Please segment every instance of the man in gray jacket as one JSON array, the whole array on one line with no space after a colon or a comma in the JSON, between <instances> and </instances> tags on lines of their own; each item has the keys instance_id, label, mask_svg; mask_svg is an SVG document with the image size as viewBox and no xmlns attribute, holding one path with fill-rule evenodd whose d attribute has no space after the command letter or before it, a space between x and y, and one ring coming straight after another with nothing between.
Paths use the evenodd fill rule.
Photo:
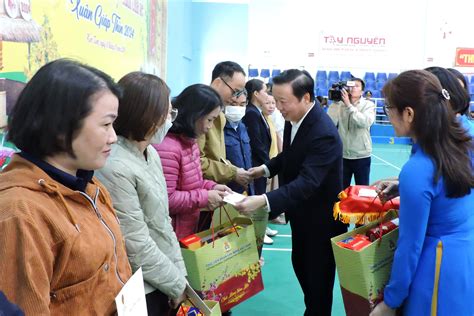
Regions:
<instances>
[{"instance_id":1,"label":"man in gray jacket","mask_svg":"<svg viewBox=\"0 0 474 316\"><path fill-rule=\"evenodd\" d=\"M354 175L355 183L359 185L368 185L370 181L369 179L370 171L372 144L370 132L370 128L375 120L375 103L362 97L365 86L364 80L358 78L353 78L354 85L346 90L341 88L341 101L337 101L330 105L327 112L333 121L337 128L343 144L343 189L347 188L351 183L352 175Z\"/></svg>"}]
</instances>

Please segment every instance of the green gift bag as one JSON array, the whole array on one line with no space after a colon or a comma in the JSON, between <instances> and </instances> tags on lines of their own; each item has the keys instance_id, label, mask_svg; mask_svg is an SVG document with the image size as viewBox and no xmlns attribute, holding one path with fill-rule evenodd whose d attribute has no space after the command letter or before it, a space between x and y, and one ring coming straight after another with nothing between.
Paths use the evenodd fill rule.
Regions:
<instances>
[{"instance_id":1,"label":"green gift bag","mask_svg":"<svg viewBox=\"0 0 474 316\"><path fill-rule=\"evenodd\" d=\"M260 254L262 249L266 230L268 222L268 215L267 208L265 207L257 210L253 212L250 216L254 227L257 247ZM213 216L213 222L221 224L223 218L227 218L227 214L232 220L237 217L241 217L246 218L246 216L241 214L230 204L226 204L225 206L215 210ZM226 214L222 214L226 212L228 213Z\"/></svg>"},{"instance_id":2,"label":"green gift bag","mask_svg":"<svg viewBox=\"0 0 474 316\"><path fill-rule=\"evenodd\" d=\"M384 216L383 219L365 225L354 230L332 238L331 240L340 284L346 313L347 316L353 316L368 315L381 298L383 293L383 290L388 281L390 276L394 253L398 237L398 228L384 235L379 239L359 251L344 248L336 243L358 234L365 235L366 231L379 225L380 221L385 222L397 217L397 212L391 211Z\"/></svg>"},{"instance_id":3,"label":"green gift bag","mask_svg":"<svg viewBox=\"0 0 474 316\"><path fill-rule=\"evenodd\" d=\"M225 311L263 290L263 284L257 251L254 227L250 218L236 217L231 221L196 234L200 239L205 240L208 236L236 225L242 227L235 232L210 241L199 248L194 250L182 248L182 254L187 269L189 282L192 288L197 291L203 299L219 301L221 310Z\"/></svg>"}]
</instances>

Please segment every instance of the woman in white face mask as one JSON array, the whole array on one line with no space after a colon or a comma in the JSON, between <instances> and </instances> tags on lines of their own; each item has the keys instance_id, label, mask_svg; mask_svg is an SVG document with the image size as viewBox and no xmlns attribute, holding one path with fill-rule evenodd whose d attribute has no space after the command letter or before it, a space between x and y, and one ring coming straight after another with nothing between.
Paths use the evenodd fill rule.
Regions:
<instances>
[{"instance_id":1,"label":"woman in white face mask","mask_svg":"<svg viewBox=\"0 0 474 316\"><path fill-rule=\"evenodd\" d=\"M225 105L224 112L226 119L226 124L224 127L224 135L226 150L226 157L233 165L246 170L252 168L252 158L250 144L250 139L247 131L247 127L243 124L242 119L246 113L247 99L247 94L246 92L237 99L235 104ZM248 195L255 195L253 180L246 188L233 181L227 184L234 191L240 193L245 193Z\"/></svg>"},{"instance_id":2,"label":"woman in white face mask","mask_svg":"<svg viewBox=\"0 0 474 316\"><path fill-rule=\"evenodd\" d=\"M148 315L166 315L183 300L187 274L181 254L180 248L169 217L167 189L160 158L150 143L161 143L177 115L177 110L172 108L169 100L171 91L163 80L153 75L140 72L133 72L124 76L119 83L123 90L123 96L119 103L118 118L113 124L119 140L113 145L111 154L104 168L98 172L97 177L102 181L111 194L125 240L128 257L133 271L142 268L145 285Z\"/></svg>"}]
</instances>

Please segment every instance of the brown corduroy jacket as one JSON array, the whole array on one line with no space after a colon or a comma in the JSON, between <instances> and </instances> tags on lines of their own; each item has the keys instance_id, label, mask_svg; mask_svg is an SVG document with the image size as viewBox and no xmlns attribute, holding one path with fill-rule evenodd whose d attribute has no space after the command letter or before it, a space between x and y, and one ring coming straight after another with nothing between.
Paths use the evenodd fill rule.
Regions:
<instances>
[{"instance_id":1,"label":"brown corduroy jacket","mask_svg":"<svg viewBox=\"0 0 474 316\"><path fill-rule=\"evenodd\" d=\"M51 178L42 170L35 165L15 154L10 164L0 174L0 289L4 292L8 299L16 304L28 315L110 315L116 313L115 297L132 274L127 258L123 237L107 191L96 179L87 185L86 193L71 190Z\"/></svg>"}]
</instances>

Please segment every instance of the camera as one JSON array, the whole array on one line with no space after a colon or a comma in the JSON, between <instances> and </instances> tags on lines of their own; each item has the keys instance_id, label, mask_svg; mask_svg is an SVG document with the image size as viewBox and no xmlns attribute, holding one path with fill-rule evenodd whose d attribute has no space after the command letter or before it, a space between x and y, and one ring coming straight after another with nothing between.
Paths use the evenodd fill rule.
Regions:
<instances>
[{"instance_id":1,"label":"camera","mask_svg":"<svg viewBox=\"0 0 474 316\"><path fill-rule=\"evenodd\" d=\"M340 82L333 83L331 88L329 89L328 94L328 99L334 101L341 101L342 99L342 89L344 89L349 92L349 87L351 87L355 86L355 81L338 81Z\"/></svg>"}]
</instances>

